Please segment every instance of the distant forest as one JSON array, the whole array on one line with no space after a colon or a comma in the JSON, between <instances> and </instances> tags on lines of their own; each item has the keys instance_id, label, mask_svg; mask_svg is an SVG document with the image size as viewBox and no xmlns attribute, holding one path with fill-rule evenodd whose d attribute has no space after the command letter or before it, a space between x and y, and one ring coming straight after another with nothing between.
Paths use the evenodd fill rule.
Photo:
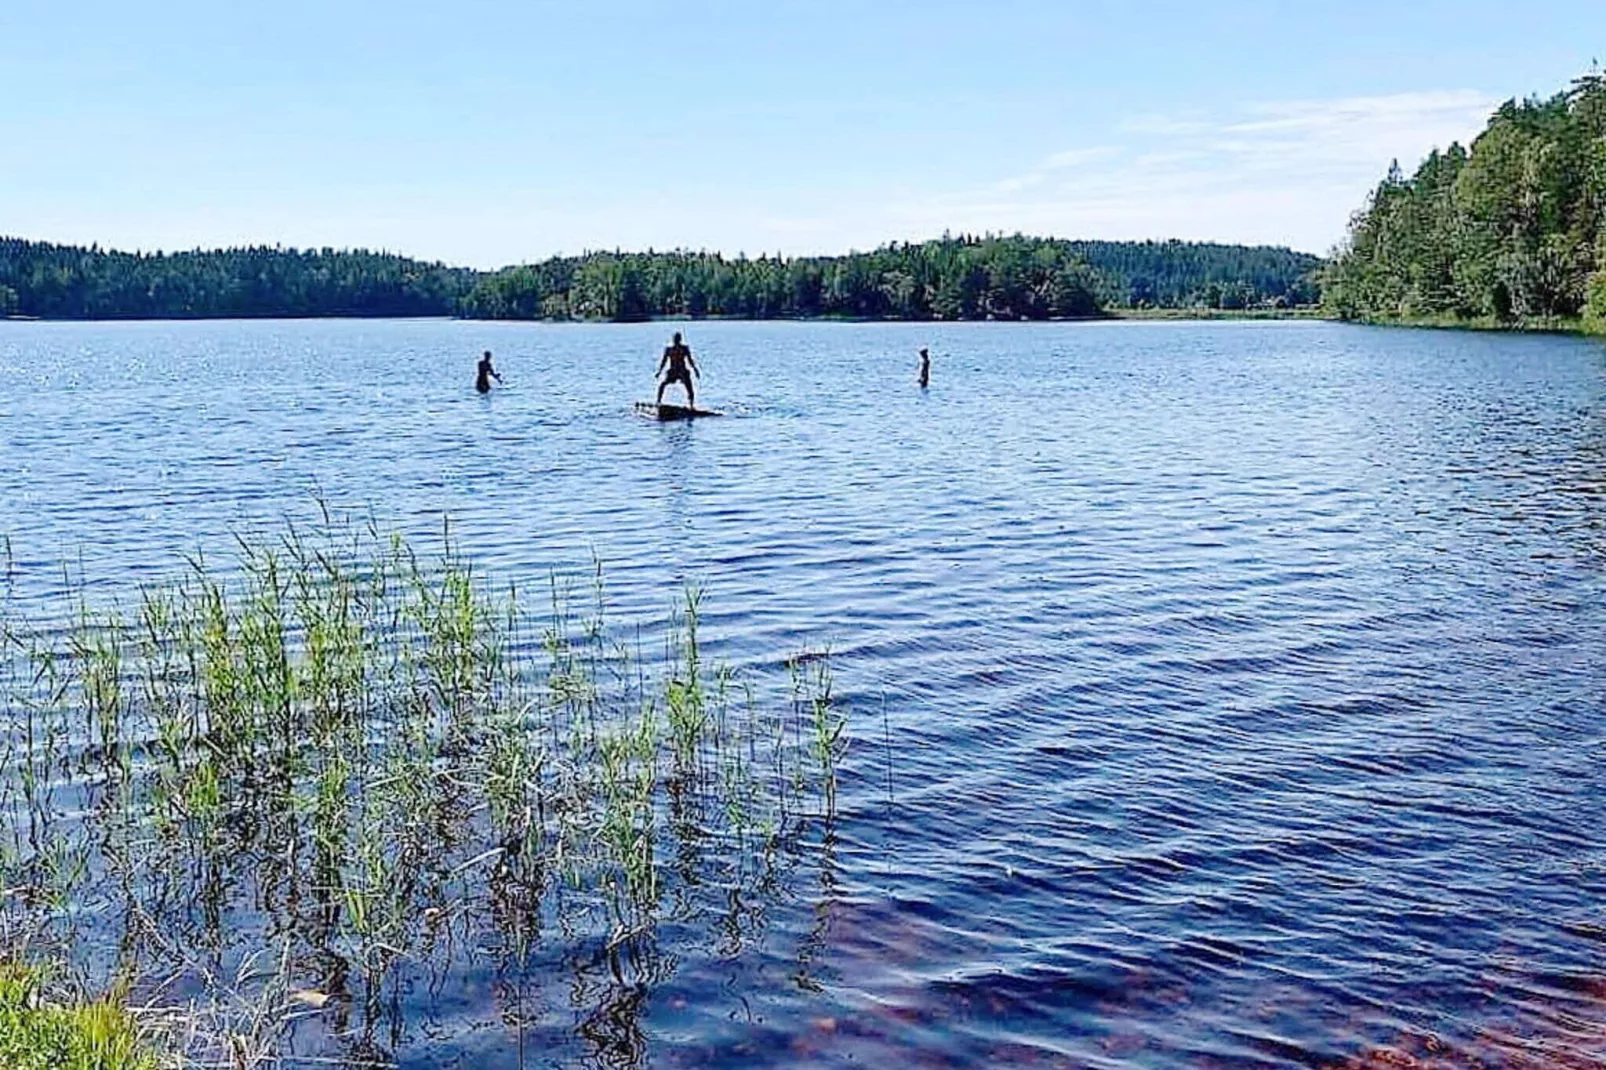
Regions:
<instances>
[{"instance_id":1,"label":"distant forest","mask_svg":"<svg viewBox=\"0 0 1606 1070\"><path fill-rule=\"evenodd\" d=\"M1409 320L1548 326L1582 317L1586 327L1606 334L1606 79L1594 73L1551 98L1507 102L1496 111L1469 149L1456 144L1430 154L1408 179L1395 164L1352 222L1346 246L1324 272L1324 305L1340 317L1388 321Z\"/></svg>"},{"instance_id":2,"label":"distant forest","mask_svg":"<svg viewBox=\"0 0 1606 1070\"><path fill-rule=\"evenodd\" d=\"M1289 250L1175 242L1114 243L989 236L951 237L920 243L893 243L871 252L829 257L731 259L712 253L591 254L505 269L481 279L463 302L464 315L489 318L640 319L658 315L762 318L831 316L920 320L1031 319L1090 316L1112 307L1224 308L1285 307L1315 302L1318 258Z\"/></svg>"},{"instance_id":3,"label":"distant forest","mask_svg":"<svg viewBox=\"0 0 1606 1070\"><path fill-rule=\"evenodd\" d=\"M1258 307L1296 307L1319 302L1318 274L1322 259L1283 247L1249 246L1173 241L1132 242L1076 241L1065 243L1071 253L1087 262L1100 277L1100 298L1113 307L1244 309Z\"/></svg>"},{"instance_id":4,"label":"distant forest","mask_svg":"<svg viewBox=\"0 0 1606 1070\"><path fill-rule=\"evenodd\" d=\"M138 254L0 238L0 314L60 319L383 316L465 316L470 318L632 320L659 317L962 319L1036 319L1097 316L1112 308L1280 308L1314 303L1319 258L1285 249L1177 242L1077 242L1023 237L961 236L830 257L733 257L703 252L592 253L484 272L377 252L269 248Z\"/></svg>"},{"instance_id":5,"label":"distant forest","mask_svg":"<svg viewBox=\"0 0 1606 1070\"><path fill-rule=\"evenodd\" d=\"M0 238L0 313L59 319L130 319L153 318L431 316L452 315L479 278L478 272L368 251L298 250L265 247L171 253L135 254Z\"/></svg>"}]
</instances>

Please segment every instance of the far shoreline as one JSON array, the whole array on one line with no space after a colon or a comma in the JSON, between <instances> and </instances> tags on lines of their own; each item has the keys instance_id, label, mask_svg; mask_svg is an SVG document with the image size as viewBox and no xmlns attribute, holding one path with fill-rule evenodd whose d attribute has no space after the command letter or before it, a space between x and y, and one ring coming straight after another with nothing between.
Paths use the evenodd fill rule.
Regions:
<instances>
[{"instance_id":1,"label":"far shoreline","mask_svg":"<svg viewBox=\"0 0 1606 1070\"><path fill-rule=\"evenodd\" d=\"M1582 317L1520 319L1504 323L1492 317L1469 318L1448 316L1398 317L1382 317L1378 316L1350 317L1329 316L1333 321L1371 327L1445 331L1459 331L1500 334L1545 334L1596 338L1606 335L1606 330L1593 330Z\"/></svg>"},{"instance_id":2,"label":"far shoreline","mask_svg":"<svg viewBox=\"0 0 1606 1070\"><path fill-rule=\"evenodd\" d=\"M746 317L742 316L657 316L629 319L473 317L444 315L413 316L364 314L299 316L291 314L269 315L55 317L13 315L0 317L0 323L92 324L131 323L270 322L295 322L430 321L495 324L594 325L630 326L655 323L778 323L907 324L943 325L986 324L1097 323L1119 321L1197 321L1212 320L1335 319L1311 307L1278 310L1266 309L1221 310L1213 309L1114 309L1097 315L1011 318L999 317L953 319L893 317L819 316Z\"/></svg>"},{"instance_id":3,"label":"far shoreline","mask_svg":"<svg viewBox=\"0 0 1606 1070\"><path fill-rule=\"evenodd\" d=\"M1492 318L1424 317L1343 317L1313 305L1280 309L1132 308L1112 309L1098 315L1042 318L930 319L830 316L753 318L736 316L658 316L626 320L557 318L486 318L457 316L287 315L63 318L16 315L0 317L0 324L91 324L333 322L449 322L490 325L605 326L632 326L655 323L860 324L948 326L964 324L1010 325L1139 322L1191 322L1276 321L1325 322L1369 327L1507 334L1543 334L1590 338L1606 338L1606 330L1593 329L1583 318L1528 320L1503 323Z\"/></svg>"}]
</instances>

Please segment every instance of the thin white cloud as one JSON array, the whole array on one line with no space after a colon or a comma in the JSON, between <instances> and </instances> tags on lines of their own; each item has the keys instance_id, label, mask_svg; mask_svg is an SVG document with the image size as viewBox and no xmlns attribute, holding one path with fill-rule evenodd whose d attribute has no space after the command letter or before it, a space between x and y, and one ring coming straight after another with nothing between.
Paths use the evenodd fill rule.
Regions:
<instances>
[{"instance_id":1,"label":"thin white cloud","mask_svg":"<svg viewBox=\"0 0 1606 1070\"><path fill-rule=\"evenodd\" d=\"M1052 154L1029 172L1003 179L993 184L992 189L999 193L1014 193L1040 186L1056 172L1108 159L1118 157L1122 151L1119 147L1106 145L1063 151Z\"/></svg>"},{"instance_id":2,"label":"thin white cloud","mask_svg":"<svg viewBox=\"0 0 1606 1070\"><path fill-rule=\"evenodd\" d=\"M900 213L907 227L939 226L962 230L1015 230L1110 238L1169 237L1285 244L1323 253L1341 238L1348 218L1396 157L1408 169L1431 149L1475 137L1498 100L1469 89L1321 100L1299 100L1250 104L1231 116L1213 118L1187 114L1134 116L1116 125L1119 142L1056 151L1027 173L1006 177L985 188L907 206Z\"/></svg>"}]
</instances>

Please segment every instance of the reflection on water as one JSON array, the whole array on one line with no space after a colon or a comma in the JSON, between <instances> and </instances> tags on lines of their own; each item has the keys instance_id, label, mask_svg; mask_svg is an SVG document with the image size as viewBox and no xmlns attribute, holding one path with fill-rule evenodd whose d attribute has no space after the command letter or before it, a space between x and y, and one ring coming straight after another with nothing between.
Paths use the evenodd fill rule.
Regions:
<instances>
[{"instance_id":1,"label":"reflection on water","mask_svg":"<svg viewBox=\"0 0 1606 1070\"><path fill-rule=\"evenodd\" d=\"M284 324L0 325L0 497L12 504L16 601L34 607L60 586L63 559L92 596L119 597L199 546L221 557L229 533L307 517L312 490L424 538L447 512L476 565L530 593L599 559L608 572L609 617L656 650L673 590L703 584L709 654L739 667L763 709L788 695L785 653L829 643L840 697L856 714L833 823L766 886L709 877L717 851L686 822L662 857L676 884L651 941L571 940L516 882L487 884L489 926L469 927L452 909L452 878L416 925L428 953L399 960L371 990L356 965L306 980L347 994L297 1025L298 1044L337 1034L405 1065L884 1063L1179 1066L1600 1065L1606 798L1604 787L1606 356L1595 342L1295 324L691 325L708 397L731 417L673 428L632 416L669 325L609 328L441 323ZM196 872L172 896L195 896L195 940L215 942L220 979L272 936L239 927L251 896L233 875ZM485 402L462 392L466 362L491 347L509 386ZM941 358L928 394L906 381L921 344Z\"/></svg>"}]
</instances>

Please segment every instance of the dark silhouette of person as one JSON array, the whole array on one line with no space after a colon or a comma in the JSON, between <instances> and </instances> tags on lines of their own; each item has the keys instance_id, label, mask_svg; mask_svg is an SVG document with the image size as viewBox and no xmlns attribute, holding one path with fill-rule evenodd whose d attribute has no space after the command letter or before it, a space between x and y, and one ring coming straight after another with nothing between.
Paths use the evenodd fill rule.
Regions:
<instances>
[{"instance_id":1,"label":"dark silhouette of person","mask_svg":"<svg viewBox=\"0 0 1606 1070\"><path fill-rule=\"evenodd\" d=\"M695 408L695 401L692 374L700 378L700 372L689 348L683 344L681 333L675 332L671 344L666 348L657 371L662 375L667 365L668 370L657 388L657 404L662 405L664 390L672 383L678 382L684 385L687 396L688 407Z\"/></svg>"},{"instance_id":2,"label":"dark silhouette of person","mask_svg":"<svg viewBox=\"0 0 1606 1070\"><path fill-rule=\"evenodd\" d=\"M491 386L490 380L494 378L499 384L503 381L492 365L492 353L487 349L479 361L477 370L476 389L480 394L486 394L490 392Z\"/></svg>"},{"instance_id":3,"label":"dark silhouette of person","mask_svg":"<svg viewBox=\"0 0 1606 1070\"><path fill-rule=\"evenodd\" d=\"M919 386L923 389L927 388L929 383L930 367L930 358L927 348L922 347L919 351L920 361L920 367L918 380Z\"/></svg>"}]
</instances>

